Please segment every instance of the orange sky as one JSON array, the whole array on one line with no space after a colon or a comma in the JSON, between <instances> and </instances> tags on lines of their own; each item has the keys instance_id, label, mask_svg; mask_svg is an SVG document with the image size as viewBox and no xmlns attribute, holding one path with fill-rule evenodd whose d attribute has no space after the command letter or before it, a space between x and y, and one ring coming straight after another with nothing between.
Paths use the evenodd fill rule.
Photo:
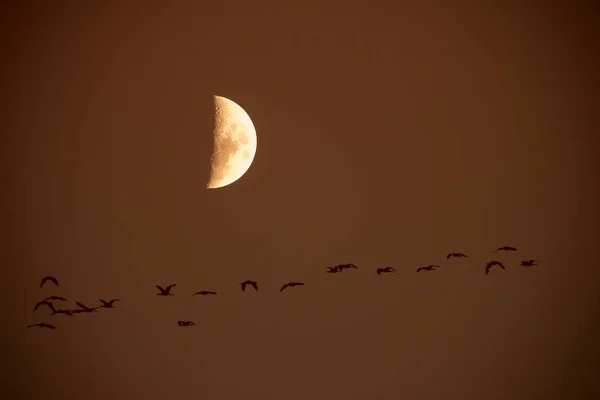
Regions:
<instances>
[{"instance_id":1,"label":"orange sky","mask_svg":"<svg viewBox=\"0 0 600 400\"><path fill-rule=\"evenodd\" d=\"M1 257L5 272L0 298L3 309L0 388L11 399L71 400L192 398L223 399L516 399L588 399L600 397L592 366L598 363L599 265L594 256L599 200L595 193L598 141L598 64L593 65L598 10L580 0L550 7L467 2L348 2L300 1L254 2L233 0L204 9L201 2L98 2L95 7L78 2L20 2L2 15L2 129L5 247ZM214 93L231 99L247 110L258 132L258 148L254 163L242 179L223 189L205 190L212 143L212 97ZM122 298L116 309L70 318L32 310L36 301L53 293L94 305L98 298ZM337 275L323 275L326 266L354 262L360 269ZM171 298L156 297L154 284L178 283ZM484 263L498 257L508 268L484 276ZM249 278L260 282L260 292L240 292L238 283ZM38 288L40 277L56 275L62 286ZM491 250L504 244L519 247L517 254L492 255ZM443 265L438 271L416 275L415 268L431 263ZM24 329L35 322L54 322L57 330ZM282 282L304 281L306 286L279 293ZM520 259L540 259L539 268L521 269ZM446 252L466 252L469 259L445 261ZM376 276L376 267L395 266L396 275ZM190 296L202 289L220 292L214 297ZM196 328L179 328L178 319L196 321Z\"/></svg>"}]
</instances>

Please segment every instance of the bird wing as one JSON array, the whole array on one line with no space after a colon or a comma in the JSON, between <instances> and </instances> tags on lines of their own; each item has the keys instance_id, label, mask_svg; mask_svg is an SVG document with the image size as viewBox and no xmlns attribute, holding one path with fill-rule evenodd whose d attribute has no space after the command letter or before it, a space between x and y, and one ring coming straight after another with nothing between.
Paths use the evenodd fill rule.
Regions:
<instances>
[{"instance_id":1,"label":"bird wing","mask_svg":"<svg viewBox=\"0 0 600 400\"><path fill-rule=\"evenodd\" d=\"M244 291L245 291L247 283L245 282L243 282L239 285L241 285L241 290Z\"/></svg>"},{"instance_id":2,"label":"bird wing","mask_svg":"<svg viewBox=\"0 0 600 400\"><path fill-rule=\"evenodd\" d=\"M252 282L251 285L252 285L254 289L258 291L258 284L256 282Z\"/></svg>"},{"instance_id":3,"label":"bird wing","mask_svg":"<svg viewBox=\"0 0 600 400\"><path fill-rule=\"evenodd\" d=\"M42 287L49 278L50 277L45 277L41 279L40 287Z\"/></svg>"},{"instance_id":4,"label":"bird wing","mask_svg":"<svg viewBox=\"0 0 600 400\"><path fill-rule=\"evenodd\" d=\"M424 269L424 267L420 267L415 271L418 272L419 272Z\"/></svg>"},{"instance_id":5,"label":"bird wing","mask_svg":"<svg viewBox=\"0 0 600 400\"><path fill-rule=\"evenodd\" d=\"M178 285L176 284L170 284L172 285L167 286L166 291L168 292L174 287Z\"/></svg>"},{"instance_id":6,"label":"bird wing","mask_svg":"<svg viewBox=\"0 0 600 400\"><path fill-rule=\"evenodd\" d=\"M57 279L53 277L50 277L50 279L55 285L59 286L59 283Z\"/></svg>"},{"instance_id":7,"label":"bird wing","mask_svg":"<svg viewBox=\"0 0 600 400\"><path fill-rule=\"evenodd\" d=\"M162 292L160 293L164 293L165 289L159 285L155 285L158 290Z\"/></svg>"},{"instance_id":8,"label":"bird wing","mask_svg":"<svg viewBox=\"0 0 600 400\"><path fill-rule=\"evenodd\" d=\"M396 272L396 270L392 267L390 267L390 271Z\"/></svg>"},{"instance_id":9,"label":"bird wing","mask_svg":"<svg viewBox=\"0 0 600 400\"><path fill-rule=\"evenodd\" d=\"M99 300L102 304L104 306L110 305L108 304L110 303L102 299L99 299Z\"/></svg>"},{"instance_id":10,"label":"bird wing","mask_svg":"<svg viewBox=\"0 0 600 400\"><path fill-rule=\"evenodd\" d=\"M280 292L281 292L289 286L291 285L289 284L285 284L281 287Z\"/></svg>"},{"instance_id":11,"label":"bird wing","mask_svg":"<svg viewBox=\"0 0 600 400\"><path fill-rule=\"evenodd\" d=\"M77 306L83 309L89 309L88 307L84 305L80 302L77 301L75 302Z\"/></svg>"},{"instance_id":12,"label":"bird wing","mask_svg":"<svg viewBox=\"0 0 600 400\"><path fill-rule=\"evenodd\" d=\"M446 259L449 259L455 255L451 253L449 254L447 254Z\"/></svg>"}]
</instances>

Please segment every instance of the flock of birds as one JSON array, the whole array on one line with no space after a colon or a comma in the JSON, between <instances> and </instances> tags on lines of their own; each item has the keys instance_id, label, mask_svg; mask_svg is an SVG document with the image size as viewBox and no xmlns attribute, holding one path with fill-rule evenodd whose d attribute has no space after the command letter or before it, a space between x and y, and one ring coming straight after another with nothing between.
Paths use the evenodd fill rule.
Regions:
<instances>
[{"instance_id":1,"label":"flock of birds","mask_svg":"<svg viewBox=\"0 0 600 400\"><path fill-rule=\"evenodd\" d=\"M33 312L45 307L51 310L51 316L62 314L70 317L80 313L89 313L96 312L102 308L108 309L115 308L115 303L121 299L115 299L107 300L99 299L101 304L93 307L89 307L79 301L75 301L75 305L79 308L72 309L64 308L57 308L56 302L67 302L68 300L63 297L54 295L45 298L35 304ZM331 274L340 273L347 269L359 269L355 264L341 264L333 267L327 267L325 273ZM156 284L156 287L159 291L156 296L173 296L172 290L178 284L172 284L165 287ZM499 261L493 260L485 263L485 275L488 275L493 267L497 267L506 270L504 264ZM241 290L245 291L248 287L252 287L257 292L259 289L257 281L247 280L240 283ZM59 287L59 282L54 276L46 276L41 279L40 288L49 282ZM52 329L56 329L56 325L42 322L33 324L27 326L27 328L36 327ZM304 282L287 282L280 288L280 292L292 287L304 286ZM376 268L377 275L394 273L397 271L392 267ZM441 266L438 265L427 265L416 269L417 274L423 271L434 271ZM521 261L520 265L524 267L531 267L536 266L538 261L530 259ZM468 256L463 253L449 253L446 257L447 260L454 258L465 258ZM197 325L192 321L188 321L178 320L177 325L183 327L188 327ZM492 252L505 251L517 251L516 247L508 246L502 246ZM204 290L193 293L193 295L218 295L213 291Z\"/></svg>"}]
</instances>

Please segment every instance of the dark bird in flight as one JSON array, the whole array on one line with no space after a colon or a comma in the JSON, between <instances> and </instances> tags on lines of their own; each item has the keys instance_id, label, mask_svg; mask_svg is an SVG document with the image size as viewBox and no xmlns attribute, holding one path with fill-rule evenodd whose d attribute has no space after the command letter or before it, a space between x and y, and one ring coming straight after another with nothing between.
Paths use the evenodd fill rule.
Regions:
<instances>
[{"instance_id":1,"label":"dark bird in flight","mask_svg":"<svg viewBox=\"0 0 600 400\"><path fill-rule=\"evenodd\" d=\"M161 292L156 294L159 296L167 296L171 295L172 296L174 294L170 293L170 292L173 287L177 286L177 284L172 284L164 288L159 285L156 285L156 288Z\"/></svg>"},{"instance_id":2,"label":"dark bird in flight","mask_svg":"<svg viewBox=\"0 0 600 400\"><path fill-rule=\"evenodd\" d=\"M39 327L52 329L56 329L56 326L50 324L44 323L38 323L36 324L28 325L27 328L35 327Z\"/></svg>"},{"instance_id":3,"label":"dark bird in flight","mask_svg":"<svg viewBox=\"0 0 600 400\"><path fill-rule=\"evenodd\" d=\"M502 251L517 251L517 248L510 246L502 246L504 247L499 247L499 248L493 251L493 252Z\"/></svg>"},{"instance_id":4,"label":"dark bird in flight","mask_svg":"<svg viewBox=\"0 0 600 400\"><path fill-rule=\"evenodd\" d=\"M340 272L345 269L357 269L358 271L358 267L356 265L352 264L342 264L337 266Z\"/></svg>"},{"instance_id":5,"label":"dark bird in flight","mask_svg":"<svg viewBox=\"0 0 600 400\"><path fill-rule=\"evenodd\" d=\"M196 324L192 321L178 321L178 325L181 326L185 327L190 326L196 326Z\"/></svg>"},{"instance_id":6,"label":"dark bird in flight","mask_svg":"<svg viewBox=\"0 0 600 400\"><path fill-rule=\"evenodd\" d=\"M489 274L490 269L495 266L498 266L504 270L505 270L505 268L503 264L501 262L497 261L491 261L486 264L485 275Z\"/></svg>"},{"instance_id":7,"label":"dark bird in flight","mask_svg":"<svg viewBox=\"0 0 600 400\"><path fill-rule=\"evenodd\" d=\"M193 294L194 295L217 295L217 293L213 291L200 291Z\"/></svg>"},{"instance_id":8,"label":"dark bird in flight","mask_svg":"<svg viewBox=\"0 0 600 400\"><path fill-rule=\"evenodd\" d=\"M59 296L50 296L46 298L43 300L58 301L68 301L67 299Z\"/></svg>"},{"instance_id":9,"label":"dark bird in flight","mask_svg":"<svg viewBox=\"0 0 600 400\"><path fill-rule=\"evenodd\" d=\"M118 301L120 301L120 299L113 299L109 301L108 302L102 299L99 299L102 304L100 307L103 308L115 308L114 303Z\"/></svg>"},{"instance_id":10,"label":"dark bird in flight","mask_svg":"<svg viewBox=\"0 0 600 400\"><path fill-rule=\"evenodd\" d=\"M61 309L59 309L52 312L51 316L53 316L57 314L63 314L68 316L72 316L73 314L71 310Z\"/></svg>"},{"instance_id":11,"label":"dark bird in flight","mask_svg":"<svg viewBox=\"0 0 600 400\"><path fill-rule=\"evenodd\" d=\"M249 280L246 280L240 284L241 286L241 290L244 291L245 291L247 285L249 285L253 287L257 292L258 290L258 286L257 282Z\"/></svg>"},{"instance_id":12,"label":"dark bird in flight","mask_svg":"<svg viewBox=\"0 0 600 400\"><path fill-rule=\"evenodd\" d=\"M429 265L427 266L418 268L416 271L417 273L421 271L421 270L426 271L434 271L435 269L441 267L437 265Z\"/></svg>"},{"instance_id":13,"label":"dark bird in flight","mask_svg":"<svg viewBox=\"0 0 600 400\"><path fill-rule=\"evenodd\" d=\"M537 264L537 260L523 260L525 261L521 261L521 266L529 267L538 265Z\"/></svg>"},{"instance_id":14,"label":"dark bird in flight","mask_svg":"<svg viewBox=\"0 0 600 400\"><path fill-rule=\"evenodd\" d=\"M46 306L52 310L53 311L55 311L53 304L49 301L44 300L39 302L35 305L34 310L35 312L39 307L44 306Z\"/></svg>"},{"instance_id":15,"label":"dark bird in flight","mask_svg":"<svg viewBox=\"0 0 600 400\"><path fill-rule=\"evenodd\" d=\"M76 305L81 308L79 310L71 311L72 312L76 312L80 313L81 312L85 312L90 313L88 312L93 312L97 311L97 307L90 308L86 306L80 302L76 301Z\"/></svg>"},{"instance_id":16,"label":"dark bird in flight","mask_svg":"<svg viewBox=\"0 0 600 400\"><path fill-rule=\"evenodd\" d=\"M41 279L40 287L44 287L43 286L47 281L51 281L52 282L57 286L59 286L59 283L57 279L51 276L45 276L45 277Z\"/></svg>"},{"instance_id":17,"label":"dark bird in flight","mask_svg":"<svg viewBox=\"0 0 600 400\"><path fill-rule=\"evenodd\" d=\"M384 268L377 268L376 272L379 276L382 273L394 273L397 271L392 267L386 267Z\"/></svg>"},{"instance_id":18,"label":"dark bird in flight","mask_svg":"<svg viewBox=\"0 0 600 400\"><path fill-rule=\"evenodd\" d=\"M341 271L338 265L333 267L327 267L327 269L326 273L337 273Z\"/></svg>"},{"instance_id":19,"label":"dark bird in flight","mask_svg":"<svg viewBox=\"0 0 600 400\"><path fill-rule=\"evenodd\" d=\"M447 253L446 259L449 259L454 257L457 258L464 258L468 256L462 253L449 253L448 255Z\"/></svg>"},{"instance_id":20,"label":"dark bird in flight","mask_svg":"<svg viewBox=\"0 0 600 400\"><path fill-rule=\"evenodd\" d=\"M300 282L290 282L285 284L281 287L280 292L281 292L285 289L289 287L302 286L304 286L304 283Z\"/></svg>"}]
</instances>

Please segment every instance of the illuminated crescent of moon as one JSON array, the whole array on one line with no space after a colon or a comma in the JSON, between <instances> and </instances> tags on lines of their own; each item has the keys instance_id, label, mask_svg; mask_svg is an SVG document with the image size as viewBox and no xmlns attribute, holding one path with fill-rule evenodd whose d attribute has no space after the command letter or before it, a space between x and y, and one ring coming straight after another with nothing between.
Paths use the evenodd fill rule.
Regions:
<instances>
[{"instance_id":1,"label":"illuminated crescent of moon","mask_svg":"<svg viewBox=\"0 0 600 400\"><path fill-rule=\"evenodd\" d=\"M213 133L214 139L213 151L211 159L211 168L209 181L207 185L208 189L220 188L231 184L241 178L250 167L255 157L257 146L257 140L256 131L252 121L243 108L231 100L220 96L214 96L215 120Z\"/></svg>"}]
</instances>

